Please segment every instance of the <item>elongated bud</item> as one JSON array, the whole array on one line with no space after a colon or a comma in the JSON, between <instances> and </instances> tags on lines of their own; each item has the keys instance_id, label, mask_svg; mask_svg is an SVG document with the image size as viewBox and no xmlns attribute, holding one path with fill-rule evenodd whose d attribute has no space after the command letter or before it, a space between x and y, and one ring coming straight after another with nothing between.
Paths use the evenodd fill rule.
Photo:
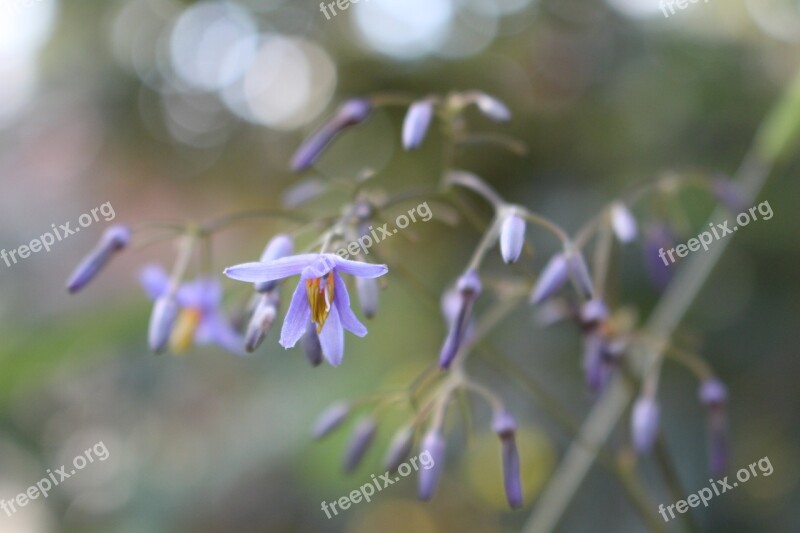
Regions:
<instances>
[{"instance_id":1,"label":"elongated bud","mask_svg":"<svg viewBox=\"0 0 800 533\"><path fill-rule=\"evenodd\" d=\"M520 472L520 462L515 437L517 426L516 422L512 415L504 410L495 412L492 423L492 429L500 438L505 492L510 508L521 507L523 499Z\"/></svg>"},{"instance_id":2,"label":"elongated bud","mask_svg":"<svg viewBox=\"0 0 800 533\"><path fill-rule=\"evenodd\" d=\"M386 454L384 462L385 469L388 471L394 471L401 465L410 454L413 444L414 430L409 427L404 427L397 431L393 437Z\"/></svg>"},{"instance_id":3,"label":"elongated bud","mask_svg":"<svg viewBox=\"0 0 800 533\"><path fill-rule=\"evenodd\" d=\"M434 110L434 101L427 99L415 102L410 106L404 120L402 135L403 147L408 151L418 148L422 143L426 135L432 119Z\"/></svg>"},{"instance_id":4,"label":"elongated bud","mask_svg":"<svg viewBox=\"0 0 800 533\"><path fill-rule=\"evenodd\" d=\"M313 367L319 366L323 360L323 355L320 341L316 329L315 322L309 321L307 325L306 332L302 339L302 345L306 358Z\"/></svg>"},{"instance_id":5,"label":"elongated bud","mask_svg":"<svg viewBox=\"0 0 800 533\"><path fill-rule=\"evenodd\" d=\"M507 264L516 262L520 256L524 246L526 226L525 220L521 217L515 214L511 214L503 221L500 233L500 248L503 259Z\"/></svg>"},{"instance_id":6,"label":"elongated bud","mask_svg":"<svg viewBox=\"0 0 800 533\"><path fill-rule=\"evenodd\" d=\"M270 262L291 255L294 251L294 243L291 237L285 234L279 234L271 239L265 248L260 258L260 262ZM278 284L277 280L263 282L258 282L254 284L256 292L265 293L273 289Z\"/></svg>"},{"instance_id":7,"label":"elongated bud","mask_svg":"<svg viewBox=\"0 0 800 533\"><path fill-rule=\"evenodd\" d=\"M636 239L638 232L638 226L635 218L626 205L621 202L615 202L611 208L611 223L613 231L619 240L623 243L630 243Z\"/></svg>"},{"instance_id":8,"label":"elongated bud","mask_svg":"<svg viewBox=\"0 0 800 533\"><path fill-rule=\"evenodd\" d=\"M351 408L349 404L345 402L338 402L331 405L320 414L313 425L311 433L314 439L320 439L326 436L332 432L342 424L350 413Z\"/></svg>"},{"instance_id":9,"label":"elongated bud","mask_svg":"<svg viewBox=\"0 0 800 533\"><path fill-rule=\"evenodd\" d=\"M470 270L459 278L456 289L459 298L458 311L452 322L447 336L440 353L439 364L441 368L447 369L453 361L466 337L474 304L481 292L481 284L476 270Z\"/></svg>"},{"instance_id":10,"label":"elongated bud","mask_svg":"<svg viewBox=\"0 0 800 533\"><path fill-rule=\"evenodd\" d=\"M473 96L474 102L483 114L494 121L501 122L505 122L511 120L511 113L506 105L495 97L482 93L475 93Z\"/></svg>"},{"instance_id":11,"label":"elongated bud","mask_svg":"<svg viewBox=\"0 0 800 533\"><path fill-rule=\"evenodd\" d=\"M585 259L580 251L575 250L567 254L570 273L577 286L585 298L591 298L594 292L591 277Z\"/></svg>"},{"instance_id":12,"label":"elongated bud","mask_svg":"<svg viewBox=\"0 0 800 533\"><path fill-rule=\"evenodd\" d=\"M148 340L150 349L156 353L162 353L166 347L171 335L172 329L179 310L179 306L174 296L168 295L164 295L155 300L150 318L148 334Z\"/></svg>"},{"instance_id":13,"label":"elongated bud","mask_svg":"<svg viewBox=\"0 0 800 533\"><path fill-rule=\"evenodd\" d=\"M251 352L255 351L260 345L274 322L277 315L280 298L278 292L274 291L261 295L252 315L245 334L245 347L246 351Z\"/></svg>"},{"instance_id":14,"label":"elongated bud","mask_svg":"<svg viewBox=\"0 0 800 533\"><path fill-rule=\"evenodd\" d=\"M637 453L644 454L649 452L652 448L654 444L658 433L660 413L658 405L653 397L646 396L641 396L634 404L632 412L631 426L633 446Z\"/></svg>"},{"instance_id":15,"label":"elongated bud","mask_svg":"<svg viewBox=\"0 0 800 533\"><path fill-rule=\"evenodd\" d=\"M434 494L439 482L444 466L444 462L446 450L446 443L439 430L430 430L424 437L421 444L420 458L427 453L429 460L425 463L431 466L419 469L418 486L418 495L421 500L426 501L430 500Z\"/></svg>"},{"instance_id":16,"label":"elongated bud","mask_svg":"<svg viewBox=\"0 0 800 533\"><path fill-rule=\"evenodd\" d=\"M542 271L538 278L530 299L531 303L535 305L541 303L555 294L566 283L569 278L569 265L566 257L564 253L559 253L551 258Z\"/></svg>"},{"instance_id":17,"label":"elongated bud","mask_svg":"<svg viewBox=\"0 0 800 533\"><path fill-rule=\"evenodd\" d=\"M131 231L127 226L115 225L106 229L98 243L93 250L88 253L75 269L71 275L66 285L69 292L74 294L87 285L102 269L108 263L115 253L123 249L130 243Z\"/></svg>"},{"instance_id":18,"label":"elongated bud","mask_svg":"<svg viewBox=\"0 0 800 533\"><path fill-rule=\"evenodd\" d=\"M340 133L346 129L362 122L369 116L372 106L368 99L356 98L344 102L337 111L333 118L302 143L294 155L291 164L292 170L297 173L307 171L319 157L331 141Z\"/></svg>"},{"instance_id":19,"label":"elongated bud","mask_svg":"<svg viewBox=\"0 0 800 533\"><path fill-rule=\"evenodd\" d=\"M715 378L710 378L701 383L699 394L700 401L708 410L708 420L707 424L709 468L712 475L719 476L727 469L729 454L729 446L727 424L727 402L728 396L727 389L721 381Z\"/></svg>"},{"instance_id":20,"label":"elongated bud","mask_svg":"<svg viewBox=\"0 0 800 533\"><path fill-rule=\"evenodd\" d=\"M747 204L742 193L736 185L728 178L719 176L712 179L710 185L711 191L718 201L724 205L734 213L744 212L747 208Z\"/></svg>"},{"instance_id":21,"label":"elongated bud","mask_svg":"<svg viewBox=\"0 0 800 533\"><path fill-rule=\"evenodd\" d=\"M372 318L377 314L379 299L379 285L377 280L373 278L365 278L356 276L355 283L358 296L362 311L367 318Z\"/></svg>"},{"instance_id":22,"label":"elongated bud","mask_svg":"<svg viewBox=\"0 0 800 533\"><path fill-rule=\"evenodd\" d=\"M344 472L352 472L360 463L373 441L377 428L376 422L372 417L367 417L360 420L354 429L345 453L343 464Z\"/></svg>"}]
</instances>

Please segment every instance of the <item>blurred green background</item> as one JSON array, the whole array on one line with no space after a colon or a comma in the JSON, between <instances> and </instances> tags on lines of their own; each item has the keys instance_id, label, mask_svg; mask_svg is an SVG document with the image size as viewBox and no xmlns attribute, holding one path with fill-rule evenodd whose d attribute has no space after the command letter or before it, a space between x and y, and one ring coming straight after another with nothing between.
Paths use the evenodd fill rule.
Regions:
<instances>
[{"instance_id":1,"label":"blurred green background","mask_svg":"<svg viewBox=\"0 0 800 533\"><path fill-rule=\"evenodd\" d=\"M621 191L672 172L734 173L764 116L800 65L800 4L791 0L710 0L664 16L657 0L365 0L327 20L314 1L280 0L182 2L162 0L0 0L0 246L10 250L108 201L120 223L138 225L155 220L206 220L232 211L281 206L281 195L299 179L288 173L288 162L298 143L346 97L384 92L423 95L478 88L505 101L515 116L507 127L470 114L479 129L513 134L531 147L527 157L514 157L493 146L466 151L458 164L484 177L506 197L551 217L572 232ZM344 366L310 369L300 350L283 351L274 330L254 357L240 359L215 348L198 348L183 356L152 356L145 345L150 303L136 284L137 271L148 261L170 266L175 250L169 242L122 255L87 291L70 298L63 287L66 276L107 226L104 221L10 267L0 266L0 497L9 499L101 439L111 454L10 517L0 514L2 532L332 531L353 532L518 532L571 438L517 380L497 371L497 362L474 357L469 372L498 391L521 422L520 442L527 504L511 513L504 502L496 441L481 410L470 438L453 416L445 475L432 503L415 501L415 480L408 478L329 521L320 509L321 501L338 499L382 471L381 455L400 417L383 419L378 444L353 476L342 475L340 461L348 431L314 444L307 431L318 412L333 401L405 386L436 357L445 331L434 296L457 276L480 236L465 223L455 228L442 224L434 206L432 222L412 225L413 239L392 239L375 248L383 260L411 269L426 290L399 275L389 276L379 312L363 341L348 335ZM768 455L775 473L751 481L692 513L698 530L718 532L799 532L800 428L797 423L800 320L797 157L777 169L758 201L769 201L776 216L740 231L681 328L729 386L733 471ZM372 183L393 192L437 182L441 166L442 138L434 131L420 151L404 154L399 143L403 109L381 110L330 148L311 174L324 179L353 177L369 166L378 173ZM571 328L542 329L529 309L519 309L491 335L498 353L544 386L578 423L592 407L581 373L579 338ZM660 389L664 434L686 495L708 484L703 410L696 401L696 382L683 368L667 364ZM559 531L645 531L645 527L609 471L597 464L569 508ZM270 236L291 226L251 220L215 238L214 269L255 259ZM619 301L645 318L659 296L646 282L639 245L622 255ZM639 473L655 505L673 503L657 470L645 459ZM713 203L694 190L683 197L697 233ZM533 231L536 270L553 250L549 238ZM239 308L249 289L226 279L228 310ZM345 197L332 193L314 204L314 212L336 213ZM611 451L628 437L624 423L611 439ZM497 256L491 258L489 276L506 275Z\"/></svg>"}]
</instances>

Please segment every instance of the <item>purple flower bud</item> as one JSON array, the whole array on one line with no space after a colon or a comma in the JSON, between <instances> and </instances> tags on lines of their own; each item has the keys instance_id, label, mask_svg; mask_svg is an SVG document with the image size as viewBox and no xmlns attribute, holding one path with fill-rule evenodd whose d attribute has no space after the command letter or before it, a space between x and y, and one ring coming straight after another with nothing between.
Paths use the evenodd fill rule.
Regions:
<instances>
[{"instance_id":1,"label":"purple flower bud","mask_svg":"<svg viewBox=\"0 0 800 533\"><path fill-rule=\"evenodd\" d=\"M641 454L648 453L652 448L654 444L658 433L659 425L659 408L654 398L647 396L642 396L634 403L631 422L632 440L635 451Z\"/></svg>"},{"instance_id":2,"label":"purple flower bud","mask_svg":"<svg viewBox=\"0 0 800 533\"><path fill-rule=\"evenodd\" d=\"M584 337L584 351L583 366L587 385L590 390L596 394L602 391L608 383L615 365L626 348L626 344L622 341L616 340L610 340L599 332L592 332Z\"/></svg>"},{"instance_id":3,"label":"purple flower bud","mask_svg":"<svg viewBox=\"0 0 800 533\"><path fill-rule=\"evenodd\" d=\"M504 103L497 99L484 93L477 93L474 97L474 101L482 113L489 118L498 122L505 122L511 120L511 112Z\"/></svg>"},{"instance_id":4,"label":"purple flower bud","mask_svg":"<svg viewBox=\"0 0 800 533\"><path fill-rule=\"evenodd\" d=\"M355 277L356 288L362 310L365 316L370 319L376 315L379 301L379 289L378 280L371 278Z\"/></svg>"},{"instance_id":5,"label":"purple flower bud","mask_svg":"<svg viewBox=\"0 0 800 533\"><path fill-rule=\"evenodd\" d=\"M293 254L294 250L294 243L291 237L285 234L278 234L270 240L261 256L260 261L265 263L273 261ZM263 293L268 292L278 284L277 280L254 283L256 292Z\"/></svg>"},{"instance_id":6,"label":"purple flower bud","mask_svg":"<svg viewBox=\"0 0 800 533\"><path fill-rule=\"evenodd\" d=\"M377 429L377 425L374 419L369 416L360 420L353 431L352 435L346 450L343 465L345 472L352 472L360 463L370 446L374 438Z\"/></svg>"},{"instance_id":7,"label":"purple flower bud","mask_svg":"<svg viewBox=\"0 0 800 533\"><path fill-rule=\"evenodd\" d=\"M666 224L662 223L657 223L650 226L647 231L645 243L643 248L645 265L651 284L661 291L667 286L673 275L672 264L667 262L666 256L664 251L672 249L675 245L672 233Z\"/></svg>"},{"instance_id":8,"label":"purple flower bud","mask_svg":"<svg viewBox=\"0 0 800 533\"><path fill-rule=\"evenodd\" d=\"M515 434L517 426L516 422L512 415L506 411L502 410L494 414L492 425L492 429L501 438L501 449L505 491L510 508L516 508L521 506L523 500L520 473L520 462L515 439Z\"/></svg>"},{"instance_id":9,"label":"purple flower bud","mask_svg":"<svg viewBox=\"0 0 800 533\"><path fill-rule=\"evenodd\" d=\"M592 299L583 304L580 313L580 318L582 325L586 328L592 328L605 321L609 318L610 313L608 308L604 301L599 299Z\"/></svg>"},{"instance_id":10,"label":"purple flower bud","mask_svg":"<svg viewBox=\"0 0 800 533\"><path fill-rule=\"evenodd\" d=\"M440 353L439 364L441 368L447 369L455 358L468 333L472 309L481 291L481 284L476 270L470 270L459 278L456 286L456 290L459 297L458 311L452 321L446 338Z\"/></svg>"},{"instance_id":11,"label":"purple flower bud","mask_svg":"<svg viewBox=\"0 0 800 533\"><path fill-rule=\"evenodd\" d=\"M372 110L372 106L368 99L356 98L347 101L341 105L334 117L308 138L302 144L294 154L291 165L293 171L299 173L308 170L319 157L331 141L340 133L350 127L358 124L366 120Z\"/></svg>"},{"instance_id":12,"label":"purple flower bud","mask_svg":"<svg viewBox=\"0 0 800 533\"><path fill-rule=\"evenodd\" d=\"M727 467L729 454L726 407L728 398L727 387L718 378L710 378L703 381L700 386L699 397L702 404L708 408L708 443L709 467L712 474L716 476L721 475Z\"/></svg>"},{"instance_id":13,"label":"purple flower bud","mask_svg":"<svg viewBox=\"0 0 800 533\"><path fill-rule=\"evenodd\" d=\"M433 116L434 106L434 102L429 99L415 102L410 106L404 120L402 137L404 149L408 151L418 148L422 144L431 122Z\"/></svg>"},{"instance_id":14,"label":"purple flower bud","mask_svg":"<svg viewBox=\"0 0 800 533\"><path fill-rule=\"evenodd\" d=\"M115 225L106 229L98 243L93 250L88 253L72 273L66 285L69 292L74 294L84 287L97 275L113 256L117 252L123 249L130 243L131 231L127 226Z\"/></svg>"},{"instance_id":15,"label":"purple flower bud","mask_svg":"<svg viewBox=\"0 0 800 533\"><path fill-rule=\"evenodd\" d=\"M594 292L592 282L589 271L583 256L579 251L575 250L568 253L567 257L570 273L573 279L582 293L583 296L587 298L591 298Z\"/></svg>"},{"instance_id":16,"label":"purple flower bud","mask_svg":"<svg viewBox=\"0 0 800 533\"><path fill-rule=\"evenodd\" d=\"M318 334L316 330L316 326L314 322L308 321L305 334L302 339L302 346L307 359L313 367L319 366L323 360L323 356L322 349Z\"/></svg>"},{"instance_id":17,"label":"purple flower bud","mask_svg":"<svg viewBox=\"0 0 800 533\"><path fill-rule=\"evenodd\" d=\"M736 184L732 182L729 178L719 176L712 179L710 186L712 192L719 202L720 202L733 212L744 212L747 208L747 204L742 193Z\"/></svg>"},{"instance_id":18,"label":"purple flower bud","mask_svg":"<svg viewBox=\"0 0 800 533\"><path fill-rule=\"evenodd\" d=\"M329 434L341 425L350 413L350 405L345 402L337 402L330 406L321 413L313 425L311 434L314 439L320 439Z\"/></svg>"},{"instance_id":19,"label":"purple flower bud","mask_svg":"<svg viewBox=\"0 0 800 533\"><path fill-rule=\"evenodd\" d=\"M635 218L629 209L621 202L615 202L611 208L611 223L613 231L619 240L623 243L629 243L636 239L637 235L637 223Z\"/></svg>"},{"instance_id":20,"label":"purple flower bud","mask_svg":"<svg viewBox=\"0 0 800 533\"><path fill-rule=\"evenodd\" d=\"M507 264L516 262L521 254L525 241L526 222L523 218L515 214L511 214L504 219L500 233L500 248L502 257Z\"/></svg>"},{"instance_id":21,"label":"purple flower bud","mask_svg":"<svg viewBox=\"0 0 800 533\"><path fill-rule=\"evenodd\" d=\"M395 470L403 463L410 453L413 445L414 432L412 428L404 427L399 430L393 437L387 452L384 462L386 470L391 471Z\"/></svg>"},{"instance_id":22,"label":"purple flower bud","mask_svg":"<svg viewBox=\"0 0 800 533\"><path fill-rule=\"evenodd\" d=\"M179 306L174 296L169 295L165 295L157 298L154 303L149 323L148 340L150 349L156 353L162 353L168 343L173 326L179 310Z\"/></svg>"},{"instance_id":23,"label":"purple flower bud","mask_svg":"<svg viewBox=\"0 0 800 533\"><path fill-rule=\"evenodd\" d=\"M717 407L724 406L727 402L728 395L726 386L717 378L709 378L702 382L699 389L699 398L701 403L707 407Z\"/></svg>"},{"instance_id":24,"label":"purple flower bud","mask_svg":"<svg viewBox=\"0 0 800 533\"><path fill-rule=\"evenodd\" d=\"M560 253L551 258L542 271L538 278L531 297L531 303L535 305L539 304L553 295L566 283L569 278L569 265L564 253Z\"/></svg>"},{"instance_id":25,"label":"purple flower bud","mask_svg":"<svg viewBox=\"0 0 800 533\"><path fill-rule=\"evenodd\" d=\"M446 443L441 434L438 430L430 430L424 437L421 444L421 448L420 458L427 453L429 460L425 463L432 465L427 468L421 468L419 471L418 484L418 495L421 500L426 501L431 499L436 489L443 470L446 447Z\"/></svg>"},{"instance_id":26,"label":"purple flower bud","mask_svg":"<svg viewBox=\"0 0 800 533\"><path fill-rule=\"evenodd\" d=\"M245 349L249 352L253 352L260 346L273 323L277 315L280 298L278 292L274 291L262 295L259 300L254 310L246 331L245 338Z\"/></svg>"}]
</instances>

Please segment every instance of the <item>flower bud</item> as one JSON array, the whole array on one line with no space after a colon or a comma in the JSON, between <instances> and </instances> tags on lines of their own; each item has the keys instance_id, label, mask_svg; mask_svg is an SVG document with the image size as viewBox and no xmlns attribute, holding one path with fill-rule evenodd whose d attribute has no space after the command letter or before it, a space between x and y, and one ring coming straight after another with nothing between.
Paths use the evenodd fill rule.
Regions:
<instances>
[{"instance_id":1,"label":"flower bud","mask_svg":"<svg viewBox=\"0 0 800 533\"><path fill-rule=\"evenodd\" d=\"M580 251L574 250L567 255L570 273L577 286L585 298L591 298L594 292L593 285L589 271L583 256Z\"/></svg>"},{"instance_id":2,"label":"flower bud","mask_svg":"<svg viewBox=\"0 0 800 533\"><path fill-rule=\"evenodd\" d=\"M279 295L276 291L261 295L252 315L245 334L245 349L249 352L253 352L260 346L273 323L278 313Z\"/></svg>"},{"instance_id":3,"label":"flower bud","mask_svg":"<svg viewBox=\"0 0 800 533\"><path fill-rule=\"evenodd\" d=\"M728 395L726 386L717 378L710 378L705 380L701 383L698 395L700 400L703 405L710 408L719 407L723 407L727 402L727 397Z\"/></svg>"},{"instance_id":4,"label":"flower bud","mask_svg":"<svg viewBox=\"0 0 800 533\"><path fill-rule=\"evenodd\" d=\"M466 337L469 327L472 309L481 291L481 284L476 270L470 270L459 278L456 287L458 298L458 312L452 321L446 338L440 353L439 364L441 368L447 369L453 361Z\"/></svg>"},{"instance_id":5,"label":"flower bud","mask_svg":"<svg viewBox=\"0 0 800 533\"><path fill-rule=\"evenodd\" d=\"M635 451L641 454L647 453L652 449L658 434L660 413L658 405L653 397L646 396L642 396L634 403L631 422L632 440Z\"/></svg>"},{"instance_id":6,"label":"flower bud","mask_svg":"<svg viewBox=\"0 0 800 533\"><path fill-rule=\"evenodd\" d=\"M306 358L313 367L319 366L323 360L323 355L321 345L318 334L316 330L315 322L309 321L307 325L306 332L302 339L302 345Z\"/></svg>"},{"instance_id":7,"label":"flower bud","mask_svg":"<svg viewBox=\"0 0 800 533\"><path fill-rule=\"evenodd\" d=\"M392 471L396 469L403 463L410 453L413 445L414 430L409 427L404 427L397 431L393 437L388 449L384 462L385 470Z\"/></svg>"},{"instance_id":8,"label":"flower bud","mask_svg":"<svg viewBox=\"0 0 800 533\"><path fill-rule=\"evenodd\" d=\"M367 318L371 319L376 315L379 301L379 287L377 279L371 278L366 278L355 276L355 283L358 296L362 311Z\"/></svg>"},{"instance_id":9,"label":"flower bud","mask_svg":"<svg viewBox=\"0 0 800 533\"><path fill-rule=\"evenodd\" d=\"M290 236L283 234L278 234L270 240L260 258L260 262L269 262L291 255L294 250L294 243ZM277 280L263 282L258 282L254 284L256 292L263 293L269 291L277 285Z\"/></svg>"},{"instance_id":10,"label":"flower bud","mask_svg":"<svg viewBox=\"0 0 800 533\"><path fill-rule=\"evenodd\" d=\"M130 243L131 231L127 226L115 225L107 229L94 249L88 253L72 273L67 283L67 288L70 293L76 293L88 284L102 269L108 263L115 253L122 250Z\"/></svg>"},{"instance_id":11,"label":"flower bud","mask_svg":"<svg viewBox=\"0 0 800 533\"><path fill-rule=\"evenodd\" d=\"M418 148L422 143L426 135L432 119L434 110L434 102L429 99L415 102L410 106L404 120L402 135L404 149L408 151Z\"/></svg>"},{"instance_id":12,"label":"flower bud","mask_svg":"<svg viewBox=\"0 0 800 533\"><path fill-rule=\"evenodd\" d=\"M511 112L505 104L496 98L484 93L476 93L473 98L476 105L484 115L493 120L499 122L505 122L511 120Z\"/></svg>"},{"instance_id":13,"label":"flower bud","mask_svg":"<svg viewBox=\"0 0 800 533\"><path fill-rule=\"evenodd\" d=\"M338 402L331 405L321 413L315 422L312 428L312 437L315 439L320 439L329 434L341 425L350 413L350 405L345 402Z\"/></svg>"},{"instance_id":14,"label":"flower bud","mask_svg":"<svg viewBox=\"0 0 800 533\"><path fill-rule=\"evenodd\" d=\"M521 506L523 501L520 471L520 462L515 437L517 425L513 417L507 411L503 410L495 413L492 424L492 429L501 438L501 451L505 492L510 508L516 508Z\"/></svg>"},{"instance_id":15,"label":"flower bud","mask_svg":"<svg viewBox=\"0 0 800 533\"><path fill-rule=\"evenodd\" d=\"M584 303L580 311L580 320L582 325L586 328L593 328L608 319L610 315L608 307L603 300L595 298Z\"/></svg>"},{"instance_id":16,"label":"flower bud","mask_svg":"<svg viewBox=\"0 0 800 533\"><path fill-rule=\"evenodd\" d=\"M566 283L569 278L569 267L567 259L564 253L560 253L551 258L542 271L538 278L530 300L532 304L536 305L541 303L552 296Z\"/></svg>"},{"instance_id":17,"label":"flower bud","mask_svg":"<svg viewBox=\"0 0 800 533\"><path fill-rule=\"evenodd\" d=\"M354 429L345 453L343 464L345 472L351 472L357 468L370 446L374 438L377 428L376 421L370 417L365 417L359 421Z\"/></svg>"},{"instance_id":18,"label":"flower bud","mask_svg":"<svg viewBox=\"0 0 800 533\"><path fill-rule=\"evenodd\" d=\"M504 219L500 233L500 248L503 259L507 264L516 262L520 256L525 243L525 238L526 224L523 218L515 214L511 214Z\"/></svg>"},{"instance_id":19,"label":"flower bud","mask_svg":"<svg viewBox=\"0 0 800 533\"><path fill-rule=\"evenodd\" d=\"M154 303L149 323L148 340L150 349L156 353L162 353L164 350L170 338L171 332L179 310L179 306L173 295L165 295L157 298Z\"/></svg>"},{"instance_id":20,"label":"flower bud","mask_svg":"<svg viewBox=\"0 0 800 533\"><path fill-rule=\"evenodd\" d=\"M430 430L424 437L421 444L421 450L420 455L428 453L431 459L430 464L430 468L423 468L419 470L418 485L418 495L421 500L426 501L431 499L436 489L443 470L446 447L446 443L441 434L438 430Z\"/></svg>"},{"instance_id":21,"label":"flower bud","mask_svg":"<svg viewBox=\"0 0 800 533\"><path fill-rule=\"evenodd\" d=\"M729 456L729 449L726 408L728 396L727 389L723 383L717 378L708 378L701 383L699 394L700 400L708 409L707 431L709 463L709 468L712 475L719 476L726 470Z\"/></svg>"},{"instance_id":22,"label":"flower bud","mask_svg":"<svg viewBox=\"0 0 800 533\"><path fill-rule=\"evenodd\" d=\"M658 223L650 226L647 232L644 246L643 248L645 265L649 279L652 285L658 289L663 290L671 280L673 273L672 264L661 258L660 254L665 253L661 250L669 250L675 246L672 233L667 225L663 223Z\"/></svg>"},{"instance_id":23,"label":"flower bud","mask_svg":"<svg viewBox=\"0 0 800 533\"><path fill-rule=\"evenodd\" d=\"M621 202L615 202L611 208L611 223L613 231L619 240L623 243L629 243L636 239L637 233L637 223L635 218L629 209Z\"/></svg>"}]
</instances>

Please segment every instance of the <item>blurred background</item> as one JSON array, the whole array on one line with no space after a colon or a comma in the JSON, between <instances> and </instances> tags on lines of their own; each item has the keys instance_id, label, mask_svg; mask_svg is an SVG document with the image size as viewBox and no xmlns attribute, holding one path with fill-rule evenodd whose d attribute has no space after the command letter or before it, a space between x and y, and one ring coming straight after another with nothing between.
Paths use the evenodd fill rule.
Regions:
<instances>
[{"instance_id":1,"label":"blurred background","mask_svg":"<svg viewBox=\"0 0 800 533\"><path fill-rule=\"evenodd\" d=\"M299 180L287 170L292 151L346 97L387 92L421 96L475 88L500 97L514 113L509 126L497 126L476 114L469 116L479 129L515 135L530 146L527 157L514 157L493 146L466 151L459 165L481 175L505 196L554 218L571 232L624 190L671 172L735 172L763 117L800 65L800 3L793 0L709 0L665 16L657 0L363 0L328 18L314 1L258 0L185 2L164 0L0 0L0 247L11 250L108 201L113 205L117 222L138 225L151 221L204 220L239 210L280 207L282 195ZM354 475L342 475L340 461L349 427L321 443L312 442L307 431L319 411L336 400L405 386L436 358L445 329L435 301L401 276L391 276L365 340L347 336L344 366L310 368L299 349L284 351L274 330L254 357L239 358L212 347L194 349L184 356L152 356L145 343L150 304L135 278L148 261L170 267L175 251L170 242L123 254L87 291L71 298L63 288L66 277L107 226L104 220L0 272L0 497L9 499L102 439L110 455L10 516L0 513L2 532L180 532L185 531L518 532L572 438L528 392L479 358L469 362L470 373L500 393L519 420L526 506L511 513L504 502L497 441L482 410L468 438L454 416L445 475L432 503L417 503L414 478L405 479L329 521L320 509L382 472L381 455L399 419L382 420L377 445ZM797 158L777 170L758 200L770 202L776 216L742 230L704 289L681 329L730 387L732 471L768 455L775 473L749 481L693 513L698 531L800 531L800 427L797 423L800 320ZM321 179L354 177L368 167L377 172L373 184L394 191L437 182L443 142L435 130L420 151L405 155L399 143L403 109L389 107L335 143L310 174ZM528 309L519 309L490 339L505 358L534 378L580 423L592 405L580 371L580 339L571 328L541 329ZM708 484L703 410L696 400L697 382L682 367L667 364L660 392L664 435L686 495ZM394 239L378 245L382 258L411 268L435 295L461 271L479 237L467 224L455 228L439 223L434 205L432 222L411 226L416 239ZM561 523L560 531L643 531L647 530L607 468L596 464ZM268 239L288 225L255 220L235 226L214 238L214 269L257 258ZM644 319L660 294L648 284L639 245L622 255L617 303ZM690 192L683 200L692 222L683 241L697 233L712 205L711 198ZM657 470L644 459L640 474L654 504L673 502ZM225 279L227 309L235 313L248 293L245 285ZM337 213L345 197L331 193L313 204L318 212ZM540 232L532 264L537 270L554 248ZM611 438L611 450L626 440L624 423ZM507 274L493 256L488 275Z\"/></svg>"}]
</instances>

